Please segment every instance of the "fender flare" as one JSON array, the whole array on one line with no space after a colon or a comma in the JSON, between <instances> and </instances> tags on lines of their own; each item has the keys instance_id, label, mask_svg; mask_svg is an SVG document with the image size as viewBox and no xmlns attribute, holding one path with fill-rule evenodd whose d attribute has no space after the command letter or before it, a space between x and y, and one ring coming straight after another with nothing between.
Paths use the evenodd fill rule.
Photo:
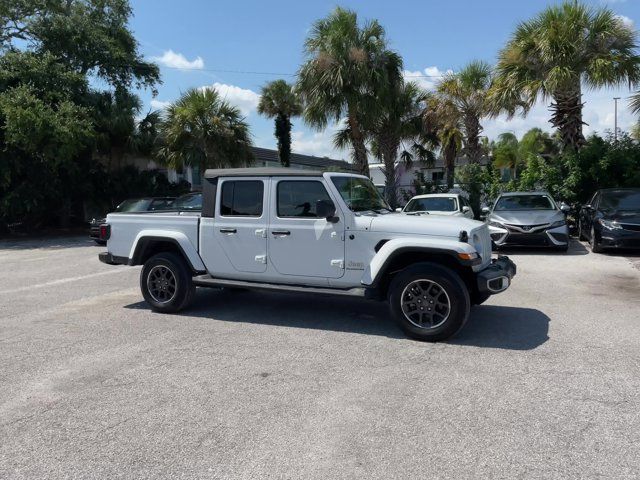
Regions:
<instances>
[{"instance_id":1,"label":"fender flare","mask_svg":"<svg viewBox=\"0 0 640 480\"><path fill-rule=\"evenodd\" d=\"M129 259L130 265L140 265L140 258L143 253L143 247L149 242L157 241L160 242L167 242L175 244L189 263L192 271L206 271L206 268L196 249L186 235L182 232L177 231L155 230L142 230L137 235L134 241L129 254Z\"/></svg>"},{"instance_id":2,"label":"fender flare","mask_svg":"<svg viewBox=\"0 0 640 480\"><path fill-rule=\"evenodd\" d=\"M459 254L469 254L478 253L473 245L455 240L447 239L419 238L413 237L404 237L390 240L384 243L372 259L365 271L362 278L361 283L366 286L373 287L377 286L387 267L391 262L401 254L410 253L423 253L449 256L464 267L471 267L478 264L482 261L479 256L471 260L460 258Z\"/></svg>"}]
</instances>

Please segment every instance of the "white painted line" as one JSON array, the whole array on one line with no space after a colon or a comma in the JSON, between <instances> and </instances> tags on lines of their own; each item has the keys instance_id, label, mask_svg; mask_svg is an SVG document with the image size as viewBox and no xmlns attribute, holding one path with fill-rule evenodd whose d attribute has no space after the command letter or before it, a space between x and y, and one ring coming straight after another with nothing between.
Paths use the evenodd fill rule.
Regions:
<instances>
[{"instance_id":1,"label":"white painted line","mask_svg":"<svg viewBox=\"0 0 640 480\"><path fill-rule=\"evenodd\" d=\"M30 290L35 288L39 288L74 282L91 278L101 276L129 271L129 269L114 269L112 270L104 271L86 275L55 280L39 284L26 286L18 288L8 290L0 291L0 294L8 294L21 292Z\"/></svg>"}]
</instances>

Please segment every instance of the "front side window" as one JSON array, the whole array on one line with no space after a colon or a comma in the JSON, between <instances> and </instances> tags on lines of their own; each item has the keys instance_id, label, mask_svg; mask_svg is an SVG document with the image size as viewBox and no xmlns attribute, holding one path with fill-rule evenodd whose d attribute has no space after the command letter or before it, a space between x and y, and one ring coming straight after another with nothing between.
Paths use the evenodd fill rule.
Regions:
<instances>
[{"instance_id":1,"label":"front side window","mask_svg":"<svg viewBox=\"0 0 640 480\"><path fill-rule=\"evenodd\" d=\"M555 210L555 205L552 199L546 195L515 195L513 196L504 196L499 198L495 206L495 211L533 210Z\"/></svg>"},{"instance_id":2,"label":"front side window","mask_svg":"<svg viewBox=\"0 0 640 480\"><path fill-rule=\"evenodd\" d=\"M457 202L455 197L430 197L428 198L419 198L411 200L405 208L405 212L435 211L448 212L454 212L458 210Z\"/></svg>"},{"instance_id":3,"label":"front side window","mask_svg":"<svg viewBox=\"0 0 640 480\"><path fill-rule=\"evenodd\" d=\"M292 217L315 218L319 218L316 212L316 203L320 200L332 202L325 188L321 182L315 181L279 181L277 187L277 216L283 218Z\"/></svg>"},{"instance_id":4,"label":"front side window","mask_svg":"<svg viewBox=\"0 0 640 480\"><path fill-rule=\"evenodd\" d=\"M376 188L370 180L358 177L338 176L331 177L331 179L347 206L354 212L373 211L380 214L382 210L391 210Z\"/></svg>"},{"instance_id":5,"label":"front side window","mask_svg":"<svg viewBox=\"0 0 640 480\"><path fill-rule=\"evenodd\" d=\"M264 185L262 181L242 181L225 181L222 186L220 212L222 216L242 216L261 217L263 209L263 199Z\"/></svg>"}]
</instances>

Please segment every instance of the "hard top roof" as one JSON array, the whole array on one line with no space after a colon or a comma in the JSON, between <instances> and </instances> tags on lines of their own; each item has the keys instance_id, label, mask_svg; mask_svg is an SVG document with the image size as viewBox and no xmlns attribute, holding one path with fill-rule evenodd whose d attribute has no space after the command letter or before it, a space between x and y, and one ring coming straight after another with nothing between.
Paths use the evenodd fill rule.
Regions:
<instances>
[{"instance_id":1,"label":"hard top roof","mask_svg":"<svg viewBox=\"0 0 640 480\"><path fill-rule=\"evenodd\" d=\"M544 191L529 191L531 192L523 191L519 191L517 192L509 192L501 193L500 196L516 196L531 195L544 196L542 195L551 196L548 192Z\"/></svg>"},{"instance_id":2,"label":"hard top roof","mask_svg":"<svg viewBox=\"0 0 640 480\"><path fill-rule=\"evenodd\" d=\"M318 177L323 175L323 172L315 170L297 169L285 168L266 167L262 168L241 168L219 169L206 169L204 177L208 179L212 179L220 177L250 177L263 176L267 177L280 176L299 176Z\"/></svg>"}]
</instances>

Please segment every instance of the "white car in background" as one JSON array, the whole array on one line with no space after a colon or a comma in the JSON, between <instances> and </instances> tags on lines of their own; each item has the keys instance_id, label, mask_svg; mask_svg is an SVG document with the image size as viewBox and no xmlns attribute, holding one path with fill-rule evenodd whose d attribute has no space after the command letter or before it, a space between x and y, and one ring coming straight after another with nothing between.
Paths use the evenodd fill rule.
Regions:
<instances>
[{"instance_id":1,"label":"white car in background","mask_svg":"<svg viewBox=\"0 0 640 480\"><path fill-rule=\"evenodd\" d=\"M466 217L472 219L474 218L474 213L468 201L463 195L455 193L447 193L443 194L427 194L414 196L405 206L403 209L397 209L397 211L407 214L418 215L425 213L430 214Z\"/></svg>"}]
</instances>

